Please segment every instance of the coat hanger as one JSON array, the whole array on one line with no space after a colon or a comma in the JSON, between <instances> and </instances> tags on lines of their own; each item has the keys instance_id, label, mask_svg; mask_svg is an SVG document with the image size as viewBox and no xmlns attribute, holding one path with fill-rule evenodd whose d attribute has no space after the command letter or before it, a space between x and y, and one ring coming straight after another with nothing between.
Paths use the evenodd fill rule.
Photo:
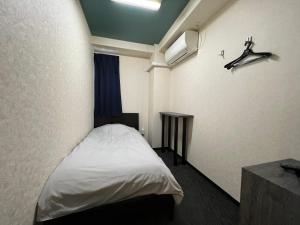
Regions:
<instances>
[{"instance_id":1,"label":"coat hanger","mask_svg":"<svg viewBox=\"0 0 300 225\"><path fill-rule=\"evenodd\" d=\"M244 45L246 46L246 48L240 57L225 65L224 68L229 69L243 65L244 65L257 61L267 58L268 58L272 56L272 53L266 52L253 52L252 48L254 43L253 44L252 37L251 37L249 38L248 38ZM257 56L257 58L245 61L244 60L250 56Z\"/></svg>"}]
</instances>

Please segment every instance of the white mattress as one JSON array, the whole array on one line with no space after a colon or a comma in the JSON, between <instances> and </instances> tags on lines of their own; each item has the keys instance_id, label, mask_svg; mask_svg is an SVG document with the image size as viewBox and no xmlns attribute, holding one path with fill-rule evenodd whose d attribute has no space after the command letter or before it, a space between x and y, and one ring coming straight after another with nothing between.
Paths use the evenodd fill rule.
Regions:
<instances>
[{"instance_id":1,"label":"white mattress","mask_svg":"<svg viewBox=\"0 0 300 225\"><path fill-rule=\"evenodd\" d=\"M46 182L38 201L37 221L43 221L63 216L68 214L85 210L93 207L120 201L139 196L151 194L172 194L176 203L179 204L183 197L183 191L169 170L160 158L152 149L142 136L135 129L122 125L118 124L116 125L107 125L94 129L60 164Z\"/></svg>"}]
</instances>

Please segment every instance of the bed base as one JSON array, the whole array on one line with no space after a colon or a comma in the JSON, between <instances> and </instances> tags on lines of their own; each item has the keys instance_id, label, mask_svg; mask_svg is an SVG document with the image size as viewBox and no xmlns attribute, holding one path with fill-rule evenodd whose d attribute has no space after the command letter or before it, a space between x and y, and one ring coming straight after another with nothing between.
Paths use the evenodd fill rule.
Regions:
<instances>
[{"instance_id":1,"label":"bed base","mask_svg":"<svg viewBox=\"0 0 300 225\"><path fill-rule=\"evenodd\" d=\"M84 212L75 213L55 219L43 222L42 225L111 225L151 225L166 224L173 219L174 211L174 201L172 195L146 195L148 196L139 197L112 204L106 205L83 211Z\"/></svg>"}]
</instances>

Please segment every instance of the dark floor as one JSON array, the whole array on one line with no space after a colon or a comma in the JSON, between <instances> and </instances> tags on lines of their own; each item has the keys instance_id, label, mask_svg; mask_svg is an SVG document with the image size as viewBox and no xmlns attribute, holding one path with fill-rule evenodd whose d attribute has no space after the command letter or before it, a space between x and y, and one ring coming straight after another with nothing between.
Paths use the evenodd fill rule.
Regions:
<instances>
[{"instance_id":1,"label":"dark floor","mask_svg":"<svg viewBox=\"0 0 300 225\"><path fill-rule=\"evenodd\" d=\"M173 174L178 182L182 187L184 191L184 198L182 202L179 206L176 206L174 220L167 225L238 225L238 216L239 206L229 197L207 179L190 166L188 165L183 165L173 166L173 157L172 153L167 151L163 153L159 149L156 153L162 158Z\"/></svg>"}]
</instances>

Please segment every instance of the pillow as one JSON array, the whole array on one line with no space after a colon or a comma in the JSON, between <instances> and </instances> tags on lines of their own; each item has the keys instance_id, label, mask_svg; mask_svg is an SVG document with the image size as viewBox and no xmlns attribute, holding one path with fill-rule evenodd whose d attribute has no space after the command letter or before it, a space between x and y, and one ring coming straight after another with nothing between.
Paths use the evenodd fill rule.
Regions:
<instances>
[{"instance_id":1,"label":"pillow","mask_svg":"<svg viewBox=\"0 0 300 225\"><path fill-rule=\"evenodd\" d=\"M135 129L131 127L125 126L127 125L117 124L109 124L96 128L97 132L102 133L111 134L113 136L120 136L125 134L129 132L135 131Z\"/></svg>"}]
</instances>

